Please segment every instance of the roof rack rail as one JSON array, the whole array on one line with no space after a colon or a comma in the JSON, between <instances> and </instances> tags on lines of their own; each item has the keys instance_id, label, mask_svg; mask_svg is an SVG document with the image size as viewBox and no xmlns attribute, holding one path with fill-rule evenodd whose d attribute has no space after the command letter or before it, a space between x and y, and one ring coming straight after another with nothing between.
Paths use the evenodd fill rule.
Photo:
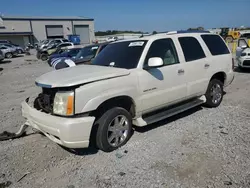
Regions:
<instances>
[{"instance_id":1,"label":"roof rack rail","mask_svg":"<svg viewBox=\"0 0 250 188\"><path fill-rule=\"evenodd\" d=\"M177 31L171 31L166 33L167 35L172 34L187 33L211 33L209 31L205 31L195 30L181 30Z\"/></svg>"},{"instance_id":2,"label":"roof rack rail","mask_svg":"<svg viewBox=\"0 0 250 188\"><path fill-rule=\"evenodd\" d=\"M177 33L211 33L209 31L205 31L195 30L179 30L181 31L177 31Z\"/></svg>"}]
</instances>

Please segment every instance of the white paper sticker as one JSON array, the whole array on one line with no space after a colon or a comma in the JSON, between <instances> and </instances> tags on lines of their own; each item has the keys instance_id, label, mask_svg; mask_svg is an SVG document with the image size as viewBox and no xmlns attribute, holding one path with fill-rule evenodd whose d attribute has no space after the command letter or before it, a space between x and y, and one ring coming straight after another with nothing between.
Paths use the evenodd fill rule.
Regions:
<instances>
[{"instance_id":1,"label":"white paper sticker","mask_svg":"<svg viewBox=\"0 0 250 188\"><path fill-rule=\"evenodd\" d=\"M98 46L95 46L91 48L93 50L98 49Z\"/></svg>"},{"instance_id":2,"label":"white paper sticker","mask_svg":"<svg viewBox=\"0 0 250 188\"><path fill-rule=\"evenodd\" d=\"M143 46L144 42L143 41L140 41L136 42L131 42L129 45L129 47L136 46Z\"/></svg>"}]
</instances>

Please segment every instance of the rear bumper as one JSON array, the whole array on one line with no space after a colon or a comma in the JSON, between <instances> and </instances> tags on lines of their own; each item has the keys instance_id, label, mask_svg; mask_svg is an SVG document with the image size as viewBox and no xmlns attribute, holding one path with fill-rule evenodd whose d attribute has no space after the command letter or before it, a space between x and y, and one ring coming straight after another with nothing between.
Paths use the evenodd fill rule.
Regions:
<instances>
[{"instance_id":1,"label":"rear bumper","mask_svg":"<svg viewBox=\"0 0 250 188\"><path fill-rule=\"evenodd\" d=\"M224 87L226 87L232 83L234 79L235 76L233 70L231 70L227 75L224 85Z\"/></svg>"},{"instance_id":2,"label":"rear bumper","mask_svg":"<svg viewBox=\"0 0 250 188\"><path fill-rule=\"evenodd\" d=\"M89 142L91 130L95 119L94 117L69 118L55 116L41 112L29 106L28 101L30 99L26 99L26 101L22 102L22 115L27 119L27 123L34 128L39 130L45 134L48 138L57 143L68 148L85 148L89 146Z\"/></svg>"}]
</instances>

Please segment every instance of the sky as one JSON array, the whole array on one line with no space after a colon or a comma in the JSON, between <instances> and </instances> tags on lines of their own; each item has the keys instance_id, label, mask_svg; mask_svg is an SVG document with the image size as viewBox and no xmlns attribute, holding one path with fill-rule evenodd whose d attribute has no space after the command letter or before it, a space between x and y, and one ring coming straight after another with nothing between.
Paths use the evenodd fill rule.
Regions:
<instances>
[{"instance_id":1,"label":"sky","mask_svg":"<svg viewBox=\"0 0 250 188\"><path fill-rule=\"evenodd\" d=\"M138 30L146 32L159 31L168 31L184 29L201 26L206 28L227 27L231 27L250 26L250 0L0 0L0 13L5 15L20 16L81 16L95 19L95 31L118 30Z\"/></svg>"}]
</instances>

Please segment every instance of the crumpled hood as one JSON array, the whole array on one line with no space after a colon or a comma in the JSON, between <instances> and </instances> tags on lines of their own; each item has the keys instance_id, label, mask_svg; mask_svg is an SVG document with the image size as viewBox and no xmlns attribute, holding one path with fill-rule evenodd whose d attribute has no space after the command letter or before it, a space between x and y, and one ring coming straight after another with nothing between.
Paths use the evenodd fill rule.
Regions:
<instances>
[{"instance_id":1,"label":"crumpled hood","mask_svg":"<svg viewBox=\"0 0 250 188\"><path fill-rule=\"evenodd\" d=\"M122 69L118 68L108 67L92 65L78 65L80 66L76 66L53 71L45 74L41 76L36 79L36 84L41 87L51 88L60 87L67 87L79 85L91 82L122 76L129 75L130 71L126 69Z\"/></svg>"}]
</instances>

